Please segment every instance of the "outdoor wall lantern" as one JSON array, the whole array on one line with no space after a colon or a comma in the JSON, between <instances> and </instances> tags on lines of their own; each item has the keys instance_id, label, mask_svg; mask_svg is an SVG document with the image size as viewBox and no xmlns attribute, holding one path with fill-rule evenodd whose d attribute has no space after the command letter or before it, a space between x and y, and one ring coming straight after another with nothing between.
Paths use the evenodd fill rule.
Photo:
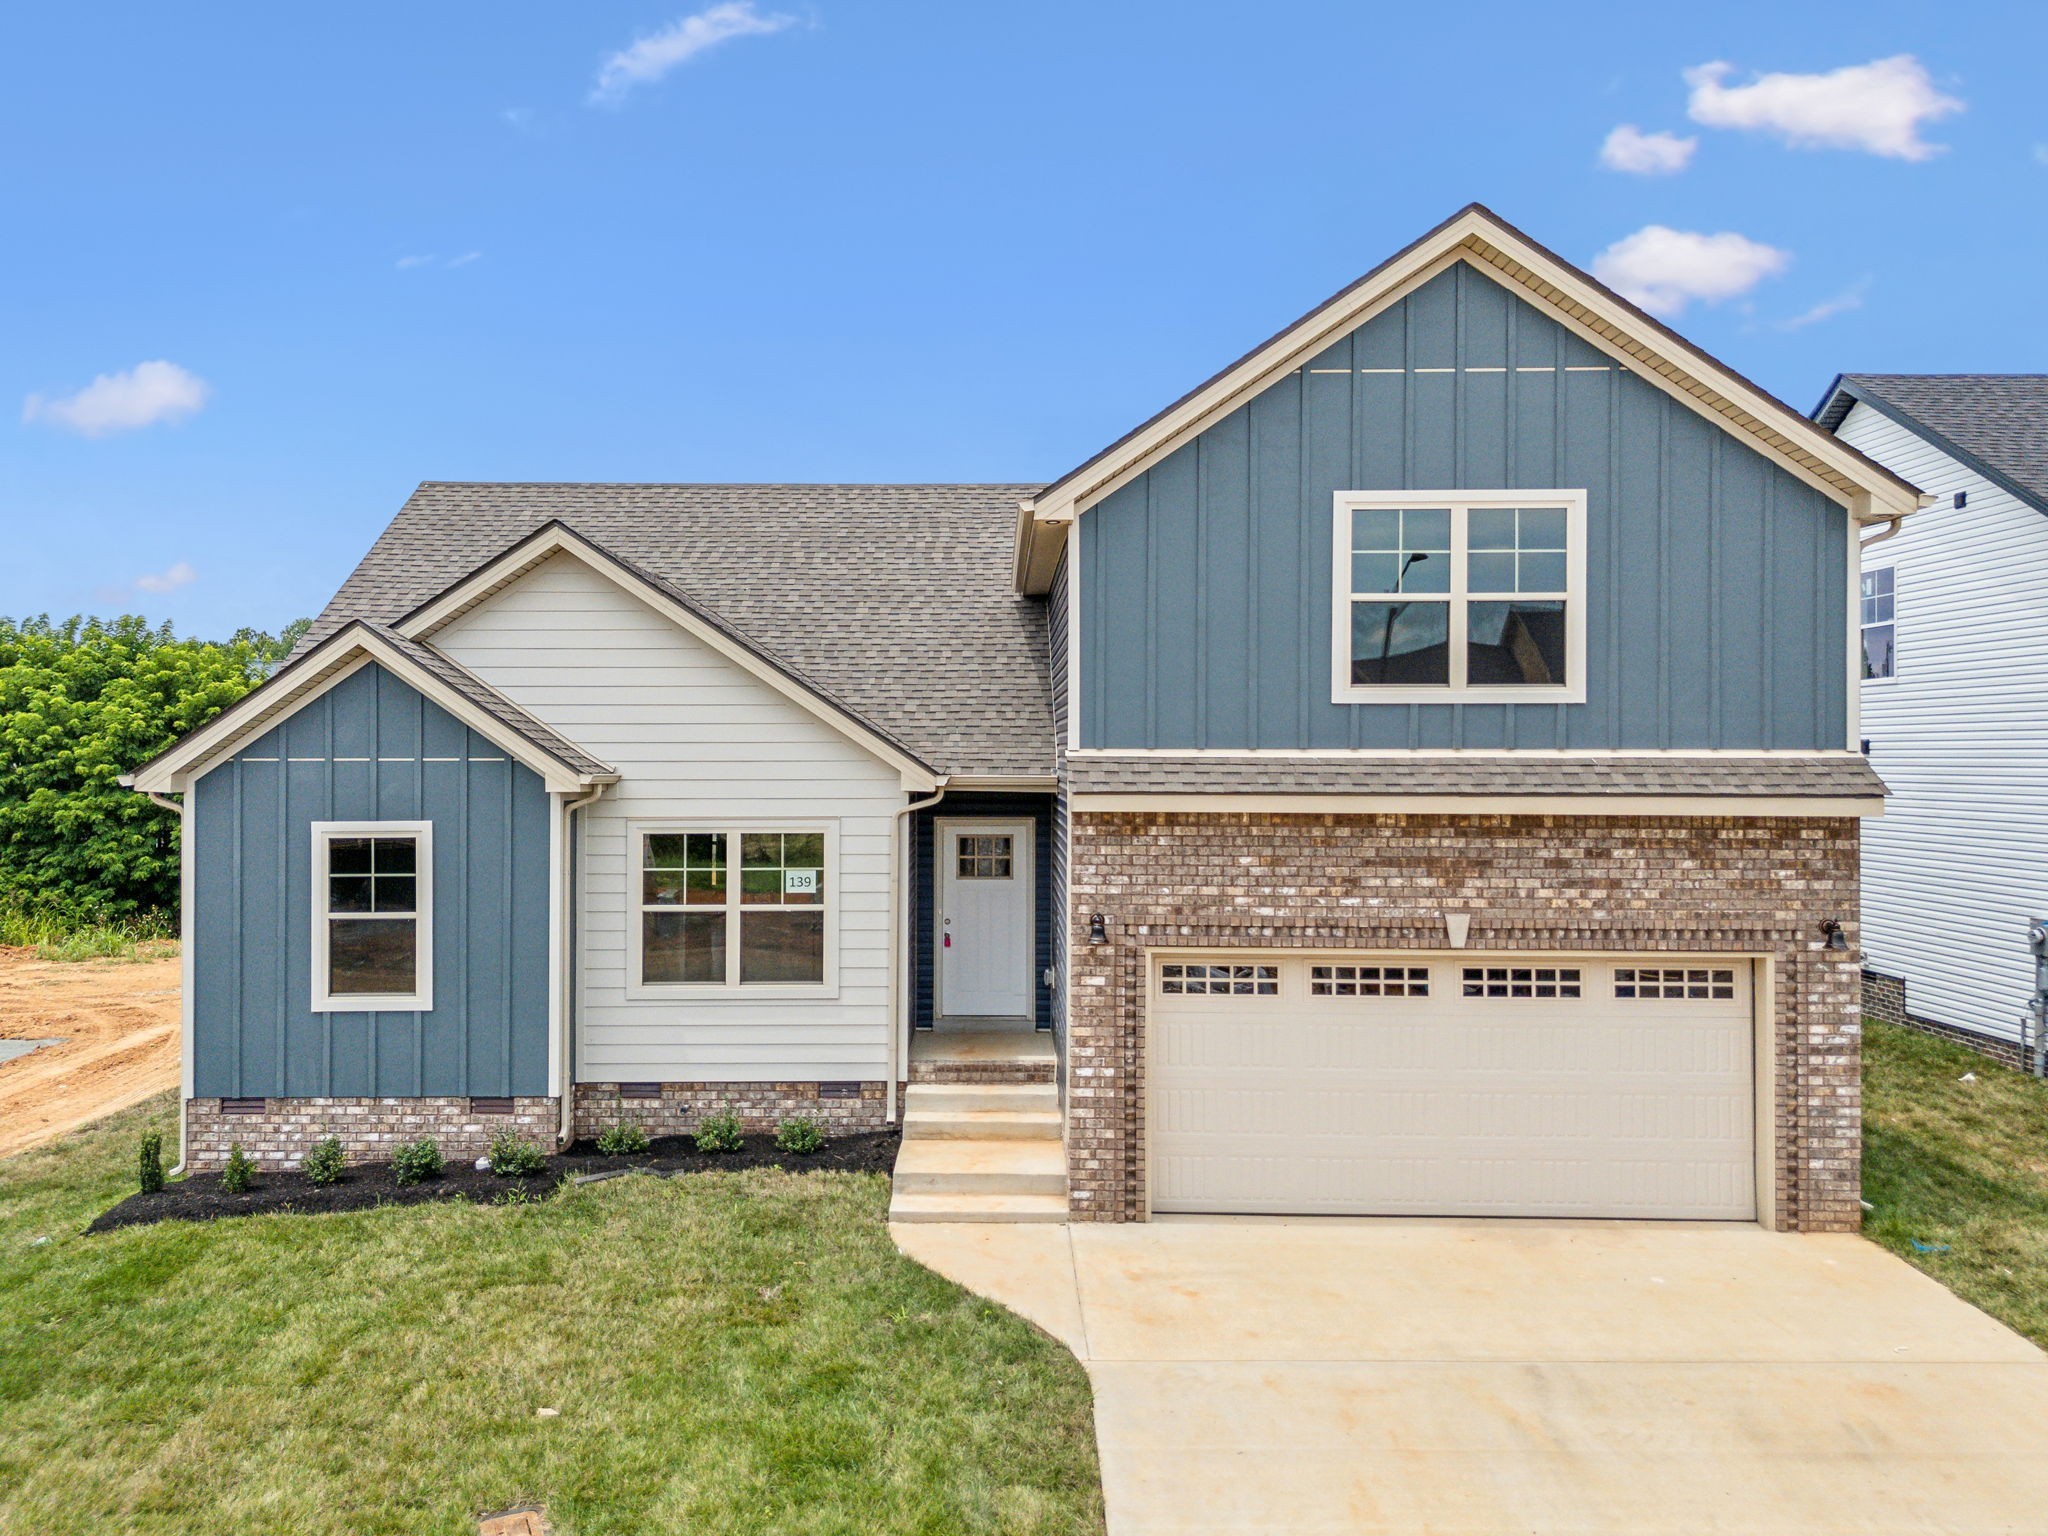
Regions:
<instances>
[{"instance_id":1,"label":"outdoor wall lantern","mask_svg":"<svg viewBox=\"0 0 2048 1536\"><path fill-rule=\"evenodd\" d=\"M1090 918L1089 939L1090 945L1099 945L1107 943L1106 918L1102 913L1095 913Z\"/></svg>"},{"instance_id":2,"label":"outdoor wall lantern","mask_svg":"<svg viewBox=\"0 0 2048 1536\"><path fill-rule=\"evenodd\" d=\"M1825 948L1830 951L1845 952L1849 948L1842 925L1838 920L1829 919L1822 922L1820 931L1825 935Z\"/></svg>"}]
</instances>

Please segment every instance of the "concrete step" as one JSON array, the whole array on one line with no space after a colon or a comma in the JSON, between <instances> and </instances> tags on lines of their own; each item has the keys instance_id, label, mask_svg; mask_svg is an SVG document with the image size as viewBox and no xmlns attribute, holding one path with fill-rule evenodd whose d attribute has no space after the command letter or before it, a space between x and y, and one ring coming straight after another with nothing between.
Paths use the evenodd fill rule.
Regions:
<instances>
[{"instance_id":1,"label":"concrete step","mask_svg":"<svg viewBox=\"0 0 2048 1536\"><path fill-rule=\"evenodd\" d=\"M1026 1222L1059 1223L1067 1220L1067 1200L1063 1194L932 1193L898 1190L892 1200L888 1219L894 1222L935 1223L997 1223Z\"/></svg>"},{"instance_id":2,"label":"concrete step","mask_svg":"<svg viewBox=\"0 0 2048 1536\"><path fill-rule=\"evenodd\" d=\"M1058 1112L1057 1089L1051 1084L998 1083L913 1083L908 1088L905 1102L906 1114L939 1114L963 1111Z\"/></svg>"},{"instance_id":3,"label":"concrete step","mask_svg":"<svg viewBox=\"0 0 2048 1536\"><path fill-rule=\"evenodd\" d=\"M1061 1135L1061 1117L1057 1111L1019 1111L996 1109L905 1113L902 1134L905 1140L942 1139L1041 1139L1057 1144Z\"/></svg>"},{"instance_id":4,"label":"concrete step","mask_svg":"<svg viewBox=\"0 0 2048 1536\"><path fill-rule=\"evenodd\" d=\"M910 1075L912 1083L1027 1082L1053 1083L1056 1063L1050 1034L1016 1029L969 1030L917 1031L911 1045Z\"/></svg>"},{"instance_id":5,"label":"concrete step","mask_svg":"<svg viewBox=\"0 0 2048 1536\"><path fill-rule=\"evenodd\" d=\"M1065 1148L1054 1140L1007 1138L978 1139L916 1138L903 1142L894 1171L895 1189L900 1193L1066 1194Z\"/></svg>"}]
</instances>

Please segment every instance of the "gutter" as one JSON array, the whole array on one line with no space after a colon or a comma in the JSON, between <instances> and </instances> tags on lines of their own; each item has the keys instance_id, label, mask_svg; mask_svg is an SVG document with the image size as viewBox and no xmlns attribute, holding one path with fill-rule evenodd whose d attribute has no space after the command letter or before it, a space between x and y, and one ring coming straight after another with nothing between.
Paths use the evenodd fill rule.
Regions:
<instances>
[{"instance_id":1,"label":"gutter","mask_svg":"<svg viewBox=\"0 0 2048 1536\"><path fill-rule=\"evenodd\" d=\"M601 781L580 797L560 803L563 869L559 873L563 895L563 910L560 918L563 965L557 982L559 989L558 1006L562 1023L559 1056L561 1091L557 1143L564 1149L572 1142L574 1097L573 1060L574 1005L581 968L574 940L576 845L574 835L574 813L597 802L609 786Z\"/></svg>"},{"instance_id":2,"label":"gutter","mask_svg":"<svg viewBox=\"0 0 2048 1536\"><path fill-rule=\"evenodd\" d=\"M892 937L889 975L886 1124L896 1124L899 1070L907 1066L909 1051L909 1019L908 992L903 977L910 922L904 917L903 873L907 857L905 840L909 815L936 805L946 796L950 777L940 775L935 792L926 798L909 802L896 811L890 878L889 910L891 915Z\"/></svg>"},{"instance_id":3,"label":"gutter","mask_svg":"<svg viewBox=\"0 0 2048 1536\"><path fill-rule=\"evenodd\" d=\"M142 791L153 804L178 815L180 824L179 846L180 856L180 1098L178 1118L178 1158L165 1177L182 1176L187 1161L187 1109L191 1096L190 1081L193 1021L193 958L192 939L194 870L192 856L192 828L184 800L174 800L156 791Z\"/></svg>"}]
</instances>

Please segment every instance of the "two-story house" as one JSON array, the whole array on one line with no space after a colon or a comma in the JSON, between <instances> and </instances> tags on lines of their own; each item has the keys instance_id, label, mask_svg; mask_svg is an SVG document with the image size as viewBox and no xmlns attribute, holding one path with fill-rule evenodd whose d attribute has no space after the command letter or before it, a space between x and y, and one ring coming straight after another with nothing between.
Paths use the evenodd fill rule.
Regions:
<instances>
[{"instance_id":1,"label":"two-story house","mask_svg":"<svg viewBox=\"0 0 2048 1536\"><path fill-rule=\"evenodd\" d=\"M186 1162L211 1167L237 1139L284 1163L329 1132L366 1151L426 1130L467 1148L502 1124L565 1139L626 1119L677 1132L714 1109L903 1129L898 1216L1142 1220L1155 1211L1704 1217L1819 1231L1858 1223L1858 818L1880 812L1884 789L1856 747L1858 538L1917 507L1917 491L1478 206L1466 209L1052 484L948 486L422 485L273 680L131 778L183 807L187 881Z\"/></svg>"}]
</instances>

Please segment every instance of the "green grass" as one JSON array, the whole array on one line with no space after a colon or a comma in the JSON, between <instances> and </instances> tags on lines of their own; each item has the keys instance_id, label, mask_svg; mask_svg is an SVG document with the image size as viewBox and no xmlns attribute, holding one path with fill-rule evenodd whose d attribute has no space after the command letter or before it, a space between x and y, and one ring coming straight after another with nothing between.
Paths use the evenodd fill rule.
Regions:
<instances>
[{"instance_id":1,"label":"green grass","mask_svg":"<svg viewBox=\"0 0 2048 1536\"><path fill-rule=\"evenodd\" d=\"M118 921L78 921L30 911L17 905L0 903L0 947L31 948L41 960L66 962L94 959L136 960L177 955L176 919L168 913L153 913L143 917Z\"/></svg>"},{"instance_id":2,"label":"green grass","mask_svg":"<svg viewBox=\"0 0 2048 1536\"><path fill-rule=\"evenodd\" d=\"M1915 1032L1873 1021L1866 1023L1864 1046L1864 1196L1875 1208L1865 1216L1864 1234L1944 1283L1958 1295L2048 1348L2048 1083L1997 1065L1970 1050Z\"/></svg>"},{"instance_id":3,"label":"green grass","mask_svg":"<svg viewBox=\"0 0 2048 1536\"><path fill-rule=\"evenodd\" d=\"M174 1126L168 1097L0 1165L0 1531L109 1532L473 1533L475 1514L528 1499L545 1504L559 1536L671 1533L1076 1533L1103 1529L1087 1382L1072 1356L1028 1325L897 1255L883 1227L888 1187L877 1176L760 1172L609 1180L518 1207L439 1205L322 1216L278 1215L80 1235L87 1219L132 1189L139 1133Z\"/></svg>"}]
</instances>

